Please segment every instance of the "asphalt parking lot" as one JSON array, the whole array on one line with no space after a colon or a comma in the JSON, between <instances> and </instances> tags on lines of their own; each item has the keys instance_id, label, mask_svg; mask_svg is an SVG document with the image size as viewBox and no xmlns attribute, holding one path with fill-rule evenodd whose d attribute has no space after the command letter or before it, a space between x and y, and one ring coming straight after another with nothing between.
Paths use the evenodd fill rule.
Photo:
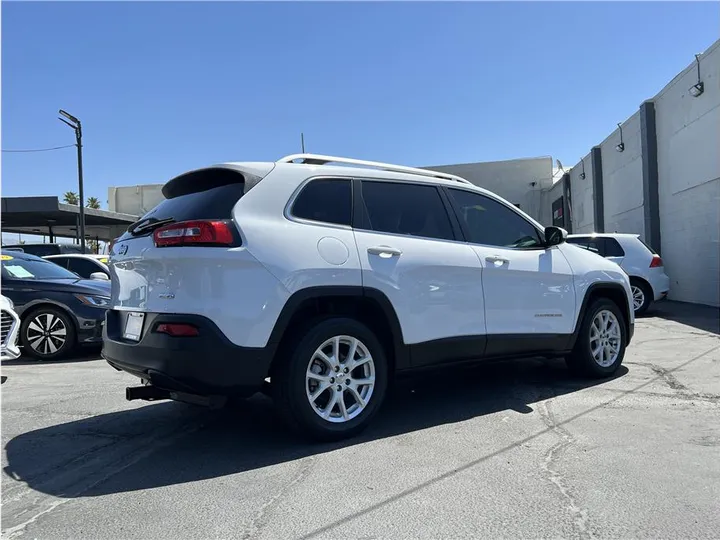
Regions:
<instances>
[{"instance_id":1,"label":"asphalt parking lot","mask_svg":"<svg viewBox=\"0 0 720 540\"><path fill-rule=\"evenodd\" d=\"M720 334L718 310L667 302L636 324L636 335L617 378L600 382L576 381L558 361L524 360L406 379L397 385L377 421L361 438L334 445L306 444L291 436L278 421L269 400L259 395L234 410L211 411L177 403L126 402L123 389L136 380L112 369L95 355L64 362L41 364L20 360L3 364L2 407L2 529L4 538L204 538L550 538L718 538L720 525Z\"/></svg>"}]
</instances>

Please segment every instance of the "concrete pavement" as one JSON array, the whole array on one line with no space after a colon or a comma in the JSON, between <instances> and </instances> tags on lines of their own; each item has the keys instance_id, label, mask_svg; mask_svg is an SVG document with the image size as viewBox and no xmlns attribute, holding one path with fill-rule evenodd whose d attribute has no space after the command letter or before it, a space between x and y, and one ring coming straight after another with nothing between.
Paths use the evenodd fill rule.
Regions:
<instances>
[{"instance_id":1,"label":"concrete pavement","mask_svg":"<svg viewBox=\"0 0 720 540\"><path fill-rule=\"evenodd\" d=\"M720 530L720 340L717 310L667 303L636 323L636 336L618 376L609 381L578 381L569 375L560 361L523 360L415 377L398 384L375 423L361 438L333 445L298 442L279 422L268 399L257 396L236 410L210 411L182 404L125 402L123 388L136 382L95 357L49 364L17 361L3 364L2 407L3 472L2 479L2 529L4 538L184 538L533 538L544 537L593 538L717 538Z\"/></svg>"}]
</instances>

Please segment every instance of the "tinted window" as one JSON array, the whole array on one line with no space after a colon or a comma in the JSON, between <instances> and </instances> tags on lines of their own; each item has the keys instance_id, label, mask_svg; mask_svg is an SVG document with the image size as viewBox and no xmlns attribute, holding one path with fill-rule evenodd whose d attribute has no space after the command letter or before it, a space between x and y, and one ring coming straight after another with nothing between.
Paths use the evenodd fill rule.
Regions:
<instances>
[{"instance_id":1,"label":"tinted window","mask_svg":"<svg viewBox=\"0 0 720 540\"><path fill-rule=\"evenodd\" d=\"M90 275L95 272L103 272L103 269L95 263L91 261L86 259L76 258L69 258L69 263L68 267L71 271L76 273L80 276L84 278L90 278Z\"/></svg>"},{"instance_id":2,"label":"tinted window","mask_svg":"<svg viewBox=\"0 0 720 540\"><path fill-rule=\"evenodd\" d=\"M176 222L190 220L215 219L230 219L232 215L232 210L244 192L244 183L239 182L188 193L164 200L133 225L140 225L145 219L160 220L171 219ZM148 229L138 234L150 234L152 230ZM197 182L202 182L202 178L196 178ZM133 226L128 229L132 230Z\"/></svg>"},{"instance_id":3,"label":"tinted window","mask_svg":"<svg viewBox=\"0 0 720 540\"><path fill-rule=\"evenodd\" d=\"M364 206L363 226L368 229L381 232L450 240L454 239L452 227L444 204L436 187L412 184L364 181L362 187Z\"/></svg>"},{"instance_id":4,"label":"tinted window","mask_svg":"<svg viewBox=\"0 0 720 540\"><path fill-rule=\"evenodd\" d=\"M49 244L45 245L41 244L31 245L22 246L23 252L40 257L51 255L59 254L60 250L58 246L53 244Z\"/></svg>"},{"instance_id":5,"label":"tinted window","mask_svg":"<svg viewBox=\"0 0 720 540\"><path fill-rule=\"evenodd\" d=\"M331 179L318 179L310 182L305 186L294 202L291 213L296 217L320 222L347 225L351 225L352 207L351 180Z\"/></svg>"},{"instance_id":6,"label":"tinted window","mask_svg":"<svg viewBox=\"0 0 720 540\"><path fill-rule=\"evenodd\" d=\"M587 247L587 245L588 237L570 237L566 239L566 242L570 244L580 245L582 247Z\"/></svg>"},{"instance_id":7,"label":"tinted window","mask_svg":"<svg viewBox=\"0 0 720 540\"><path fill-rule=\"evenodd\" d=\"M604 245L601 241L601 239L590 237L574 237L567 239L567 243L578 245L578 246L589 250L602 256L604 256Z\"/></svg>"},{"instance_id":8,"label":"tinted window","mask_svg":"<svg viewBox=\"0 0 720 540\"><path fill-rule=\"evenodd\" d=\"M624 251L616 239L612 238L605 238L605 257L621 257L625 255Z\"/></svg>"},{"instance_id":9,"label":"tinted window","mask_svg":"<svg viewBox=\"0 0 720 540\"><path fill-rule=\"evenodd\" d=\"M588 238L587 247L592 251L594 251L604 257L606 256L605 249L605 245L604 238L595 238L592 237Z\"/></svg>"},{"instance_id":10,"label":"tinted window","mask_svg":"<svg viewBox=\"0 0 720 540\"><path fill-rule=\"evenodd\" d=\"M6 255L2 260L2 275L3 279L13 278L18 279L77 279L77 275L47 260L39 259L21 259Z\"/></svg>"},{"instance_id":11,"label":"tinted window","mask_svg":"<svg viewBox=\"0 0 720 540\"><path fill-rule=\"evenodd\" d=\"M450 189L451 196L458 212L458 218L464 223L468 236L468 241L479 244L518 248L530 248L542 246L541 239L536 228L525 219L506 206L483 195L462 190Z\"/></svg>"},{"instance_id":12,"label":"tinted window","mask_svg":"<svg viewBox=\"0 0 720 540\"><path fill-rule=\"evenodd\" d=\"M68 258L66 257L54 257L52 258L47 260L60 266L64 268L68 268Z\"/></svg>"}]
</instances>

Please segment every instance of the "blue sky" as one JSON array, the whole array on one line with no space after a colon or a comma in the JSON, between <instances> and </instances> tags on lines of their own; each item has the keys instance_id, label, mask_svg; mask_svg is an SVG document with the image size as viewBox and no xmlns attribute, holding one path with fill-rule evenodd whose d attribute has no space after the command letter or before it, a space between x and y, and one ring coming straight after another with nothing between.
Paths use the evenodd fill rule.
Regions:
<instances>
[{"instance_id":1,"label":"blue sky","mask_svg":"<svg viewBox=\"0 0 720 540\"><path fill-rule=\"evenodd\" d=\"M72 131L55 119L59 107L79 117L84 125L86 196L97 196L105 206L108 186L162 182L187 169L227 160L271 160L299 150L301 130L305 132L307 151L418 165L443 164L551 155L570 166L652 96L718 38L719 5L715 3L332 3L72 3L2 2L2 149L40 148L73 143ZM76 187L76 158L73 148L47 153L2 154L2 194L6 196L57 194Z\"/></svg>"}]
</instances>

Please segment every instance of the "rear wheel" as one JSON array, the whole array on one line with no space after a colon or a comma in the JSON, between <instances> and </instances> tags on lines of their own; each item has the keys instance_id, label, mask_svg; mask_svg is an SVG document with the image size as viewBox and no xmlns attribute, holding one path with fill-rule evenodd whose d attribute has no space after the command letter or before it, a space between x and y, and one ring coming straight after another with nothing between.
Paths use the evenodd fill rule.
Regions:
<instances>
[{"instance_id":1,"label":"rear wheel","mask_svg":"<svg viewBox=\"0 0 720 540\"><path fill-rule=\"evenodd\" d=\"M620 366L624 357L627 340L626 329L623 314L616 304L607 298L601 298L593 301L587 309L573 352L566 359L569 368L576 373L586 376L597 378L608 377L614 374Z\"/></svg>"},{"instance_id":2,"label":"rear wheel","mask_svg":"<svg viewBox=\"0 0 720 540\"><path fill-rule=\"evenodd\" d=\"M631 288L633 299L633 308L636 315L641 315L646 312L653 300L653 293L649 286L645 283L637 279L633 278L631 280Z\"/></svg>"},{"instance_id":3,"label":"rear wheel","mask_svg":"<svg viewBox=\"0 0 720 540\"><path fill-rule=\"evenodd\" d=\"M319 440L336 440L356 435L366 427L381 405L387 386L387 363L383 348L375 336L367 327L355 320L344 318L334 318L321 321L313 325L299 336L288 350L289 355L276 365L272 375L273 396L280 412L292 427L304 434Z\"/></svg>"},{"instance_id":4,"label":"rear wheel","mask_svg":"<svg viewBox=\"0 0 720 540\"><path fill-rule=\"evenodd\" d=\"M58 309L49 307L42 307L30 313L23 319L20 330L20 337L25 353L39 360L51 360L59 358L69 353L76 347L76 334L74 326L69 316L64 312Z\"/></svg>"}]
</instances>

